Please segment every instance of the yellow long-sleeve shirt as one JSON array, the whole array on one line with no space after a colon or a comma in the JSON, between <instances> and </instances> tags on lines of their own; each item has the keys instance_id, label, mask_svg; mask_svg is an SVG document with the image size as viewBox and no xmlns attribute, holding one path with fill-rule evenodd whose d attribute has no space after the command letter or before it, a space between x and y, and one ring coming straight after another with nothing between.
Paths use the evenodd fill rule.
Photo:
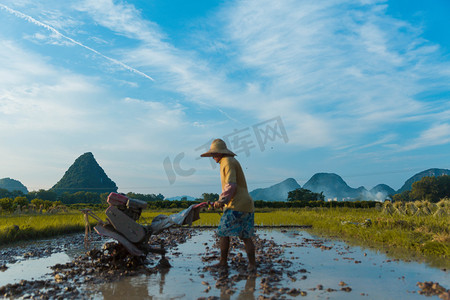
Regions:
<instances>
[{"instance_id":1,"label":"yellow long-sleeve shirt","mask_svg":"<svg viewBox=\"0 0 450 300\"><path fill-rule=\"evenodd\" d=\"M225 209L231 209L236 211L245 212L254 212L254 203L251 197L248 192L246 180L240 164L234 157L229 156L225 156L219 161L220 165L220 171L222 191L223 191L226 185L232 183L236 183L237 187L236 189L236 193L232 196L230 201L225 205Z\"/></svg>"}]
</instances>

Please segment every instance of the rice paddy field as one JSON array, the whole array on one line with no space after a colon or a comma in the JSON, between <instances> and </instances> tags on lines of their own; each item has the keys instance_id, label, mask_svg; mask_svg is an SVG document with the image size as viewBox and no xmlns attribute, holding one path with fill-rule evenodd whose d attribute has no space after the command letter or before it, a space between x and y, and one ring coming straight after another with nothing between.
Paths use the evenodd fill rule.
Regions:
<instances>
[{"instance_id":1,"label":"rice paddy field","mask_svg":"<svg viewBox=\"0 0 450 300\"><path fill-rule=\"evenodd\" d=\"M392 204L388 202L375 208L306 208L296 209L260 210L255 213L255 225L260 226L276 227L281 226L313 226L309 230L315 234L344 240L353 244L414 255L425 258L438 257L441 265L443 260L446 268L450 267L450 199L445 199L437 204L433 204L426 202ZM49 214L24 214L16 215L12 214L0 216L0 244L5 245L21 240L25 240L55 236L85 231L85 220L83 214L78 210ZM199 220L195 222L193 226L217 226L221 217L218 212L206 211L202 213ZM157 212L151 211L144 211L139 222L149 224L154 217L160 214L171 214L178 211ZM100 218L105 219L104 211L95 211ZM89 224L94 225L95 221L91 219Z\"/></svg>"}]
</instances>

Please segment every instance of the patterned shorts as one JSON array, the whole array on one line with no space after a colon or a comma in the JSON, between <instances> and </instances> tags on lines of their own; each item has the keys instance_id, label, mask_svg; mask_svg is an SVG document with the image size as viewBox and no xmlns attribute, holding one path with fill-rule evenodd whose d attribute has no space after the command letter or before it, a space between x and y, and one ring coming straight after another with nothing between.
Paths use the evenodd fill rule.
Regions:
<instances>
[{"instance_id":1,"label":"patterned shorts","mask_svg":"<svg viewBox=\"0 0 450 300\"><path fill-rule=\"evenodd\" d=\"M254 213L233 211L233 210L228 209L224 211L220 221L217 232L219 237L224 237L237 236L241 238L249 238L254 236Z\"/></svg>"}]
</instances>

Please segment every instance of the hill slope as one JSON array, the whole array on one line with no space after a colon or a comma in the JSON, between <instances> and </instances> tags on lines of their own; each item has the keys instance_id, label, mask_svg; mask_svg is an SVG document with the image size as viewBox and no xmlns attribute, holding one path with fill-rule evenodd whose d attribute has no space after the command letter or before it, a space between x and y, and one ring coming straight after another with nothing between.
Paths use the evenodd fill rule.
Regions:
<instances>
[{"instance_id":1,"label":"hill slope","mask_svg":"<svg viewBox=\"0 0 450 300\"><path fill-rule=\"evenodd\" d=\"M117 192L117 186L106 174L97 162L91 152L87 152L77 158L73 164L69 168L64 175L52 188L57 194L61 194L65 192L74 193L80 191L86 191L98 193L102 193Z\"/></svg>"},{"instance_id":2,"label":"hill slope","mask_svg":"<svg viewBox=\"0 0 450 300\"><path fill-rule=\"evenodd\" d=\"M287 201L288 192L292 191L301 187L294 178L289 178L279 183L274 185L267 188L262 188L256 189L250 192L251 197L255 200L274 201Z\"/></svg>"},{"instance_id":3,"label":"hill slope","mask_svg":"<svg viewBox=\"0 0 450 300\"><path fill-rule=\"evenodd\" d=\"M411 189L412 184L426 176L435 176L450 175L450 170L444 169L437 169L436 168L426 170L416 174L406 181L402 188L396 191L386 184L378 184L369 191L365 187L353 188L349 186L339 175L332 173L316 173L304 184L303 188L311 191L317 193L323 192L326 200L335 198L339 201L346 200L372 200L383 201L393 195ZM286 201L288 192L301 187L294 179L290 178L280 183L267 188L261 188L253 190L250 194L254 200L277 201Z\"/></svg>"},{"instance_id":4,"label":"hill slope","mask_svg":"<svg viewBox=\"0 0 450 300\"><path fill-rule=\"evenodd\" d=\"M400 193L407 190L411 190L412 188L412 184L417 181L419 181L424 177L435 177L445 175L450 175L450 170L446 169L441 169L433 168L421 172L416 174L407 180L404 184L396 193Z\"/></svg>"},{"instance_id":5,"label":"hill slope","mask_svg":"<svg viewBox=\"0 0 450 300\"><path fill-rule=\"evenodd\" d=\"M14 191L20 191L25 194L29 193L28 192L28 189L19 181L14 179L8 178L4 178L0 179L0 188L5 189L11 192Z\"/></svg>"},{"instance_id":6,"label":"hill slope","mask_svg":"<svg viewBox=\"0 0 450 300\"><path fill-rule=\"evenodd\" d=\"M316 193L321 193L322 191L325 196L325 199L333 198L337 198L337 200L341 200L344 198L358 198L362 194L366 193L368 191L363 187L361 187L356 189L349 187L345 181L338 175L333 173L317 173L312 176L310 180L302 187Z\"/></svg>"}]
</instances>

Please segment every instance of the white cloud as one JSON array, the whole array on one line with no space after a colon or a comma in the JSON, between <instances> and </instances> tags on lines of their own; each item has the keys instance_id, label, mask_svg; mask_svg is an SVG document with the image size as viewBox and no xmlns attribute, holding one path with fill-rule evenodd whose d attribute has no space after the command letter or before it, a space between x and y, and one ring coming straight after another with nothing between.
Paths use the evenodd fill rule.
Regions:
<instances>
[{"instance_id":1,"label":"white cloud","mask_svg":"<svg viewBox=\"0 0 450 300\"><path fill-rule=\"evenodd\" d=\"M334 157L362 157L366 160L393 152L449 143L449 105L445 95L450 77L449 61L441 53L442 49L421 38L421 29L386 15L386 1L282 0L278 1L260 0L234 1L223 4L198 31L187 32L183 42L175 43L162 26L149 19L135 6L122 1L102 0L85 0L69 5L55 1L56 6L21 2L23 10L33 16L33 20L16 13L21 23L27 19L26 39L16 42L2 41L4 46L0 51L0 139L36 132L41 137L31 139L43 153L49 144L55 151L71 149L65 156L74 158L81 151L98 150L115 173L125 165L119 156L132 155L135 163L154 169L161 168L161 157L191 150L210 137L230 133L235 128L244 128L280 115L286 128L290 146L297 150L321 148L330 151ZM90 72L80 58L89 56L104 58L133 72L116 78L108 72L108 79L83 75L76 72ZM427 131L411 131L409 136L418 137L406 145L400 128L418 128L417 121ZM56 57L46 50L60 48L70 54ZM153 170L144 176L158 178ZM25 50L31 39L35 42L29 50ZM11 141L17 145L24 141L17 138ZM89 47L94 42L101 52ZM149 73L156 82L146 81ZM4 2L14 8L18 7L12 2ZM68 23L64 24L64 16L68 16ZM125 171L131 175L136 169ZM36 24L37 31L29 30ZM42 51L40 56L31 51Z\"/></svg>"},{"instance_id":2,"label":"white cloud","mask_svg":"<svg viewBox=\"0 0 450 300\"><path fill-rule=\"evenodd\" d=\"M294 132L292 142L310 142L313 146L315 140L320 140L329 145L360 140L365 135L388 129L391 124L410 121L412 117L425 119L430 117L431 112L416 95L429 89L431 80L442 84L450 79L447 75L432 70L439 69L442 63L437 47L430 45L420 37L420 32L404 22L385 15L386 6L374 4L362 7L351 1L276 1L238 1L229 6L223 20L229 40L243 68L251 68L261 81L266 81L271 95L263 97L274 106L284 94L296 98L296 103L283 110L283 117L293 122L298 117L297 126L291 127ZM318 126L326 130L313 132L317 139L305 139L304 132ZM260 113L264 114L265 105L260 105Z\"/></svg>"},{"instance_id":3,"label":"white cloud","mask_svg":"<svg viewBox=\"0 0 450 300\"><path fill-rule=\"evenodd\" d=\"M132 112L132 115L143 123L148 125L151 128L162 128L169 129L178 128L184 125L183 124L182 120L185 117L184 108L182 105L176 103L172 105L164 103L130 98L126 97L123 101L125 104L126 110Z\"/></svg>"},{"instance_id":4,"label":"white cloud","mask_svg":"<svg viewBox=\"0 0 450 300\"><path fill-rule=\"evenodd\" d=\"M87 13L92 16L94 20L103 26L110 29L119 34L124 35L130 38L145 41L150 45L157 47L164 46L160 41L165 37L158 29L157 25L150 21L143 19L140 13L133 5L122 2L115 2L111 0L85 0L74 5L74 9Z\"/></svg>"},{"instance_id":5,"label":"white cloud","mask_svg":"<svg viewBox=\"0 0 450 300\"><path fill-rule=\"evenodd\" d=\"M87 13L98 23L119 35L123 35L131 39L136 39L142 43L135 49L115 50L123 55L124 59L131 64L147 70L156 76L158 88L170 91L177 91L190 101L210 109L215 106L222 107L242 108L247 103L242 103L241 97L234 97L236 86L227 81L223 70L210 69L205 61L192 52L179 50L165 40L165 35L155 23L143 19L139 11L132 5L114 2L109 0L98 1L86 0L81 5L77 5L76 9Z\"/></svg>"},{"instance_id":6,"label":"white cloud","mask_svg":"<svg viewBox=\"0 0 450 300\"><path fill-rule=\"evenodd\" d=\"M47 130L52 131L81 130L83 123L78 119L84 114L83 110L86 106L85 97L91 97L98 92L98 88L86 78L81 77L64 70L59 70L45 63L45 58L25 51L10 41L3 41L4 46L0 51L1 63L2 67L0 73L0 112L3 116L0 120L0 127L5 130L11 127L22 130Z\"/></svg>"},{"instance_id":7,"label":"white cloud","mask_svg":"<svg viewBox=\"0 0 450 300\"><path fill-rule=\"evenodd\" d=\"M187 136L192 128L185 119L185 108L177 103L163 103L130 98L120 99L105 88L100 78L91 77L75 74L70 71L52 66L40 55L27 51L10 41L3 41L4 46L0 50L0 121L0 157L8 157L8 162L2 162L2 174L22 180L31 189L48 188L59 180L69 163L84 152L92 151L104 164L112 178L120 178L118 183L124 187L135 185L130 178L161 177L163 156L178 151L167 141L178 135ZM191 140L179 139L179 144L189 149ZM124 156L128 165L128 170L122 170ZM125 174L134 174L128 179ZM144 174L139 173L148 166Z\"/></svg>"},{"instance_id":8,"label":"white cloud","mask_svg":"<svg viewBox=\"0 0 450 300\"><path fill-rule=\"evenodd\" d=\"M240 120L225 110L230 110L257 120L263 120L278 115L282 116L290 133L292 143L310 147L332 146L337 148L354 143L366 135L386 130L394 123L409 122L413 118L429 118L434 112L428 110L416 96L430 86L424 82L431 77L441 82L449 77L441 72L432 74L438 60L438 48L427 43L420 36L420 31L409 24L385 15L386 5L379 1L365 3L326 1L236 1L229 4L218 15L222 29L210 34L212 43L223 45L218 51L234 51L226 65L251 74L251 81L246 82L247 76L241 81L234 80L222 66L208 63L194 52L178 49L169 43L161 28L153 22L142 18L140 11L130 4L116 3L110 0L99 1L85 0L77 9L88 14L97 22L118 34L142 42L136 48L119 52L127 62L149 71L158 77L158 88L178 92L186 99L207 108L218 107L230 120Z\"/></svg>"},{"instance_id":9,"label":"white cloud","mask_svg":"<svg viewBox=\"0 0 450 300\"><path fill-rule=\"evenodd\" d=\"M73 46L75 45L71 42L64 39L59 35L54 33L44 34L40 32L38 32L31 36L29 36L25 35L25 38L37 43L42 43L60 46Z\"/></svg>"},{"instance_id":10,"label":"white cloud","mask_svg":"<svg viewBox=\"0 0 450 300\"><path fill-rule=\"evenodd\" d=\"M402 147L402 150L411 150L419 148L428 147L439 145L442 145L450 143L450 124L444 123L446 124L439 124L435 125L420 133L420 136L414 140L409 145Z\"/></svg>"}]
</instances>

